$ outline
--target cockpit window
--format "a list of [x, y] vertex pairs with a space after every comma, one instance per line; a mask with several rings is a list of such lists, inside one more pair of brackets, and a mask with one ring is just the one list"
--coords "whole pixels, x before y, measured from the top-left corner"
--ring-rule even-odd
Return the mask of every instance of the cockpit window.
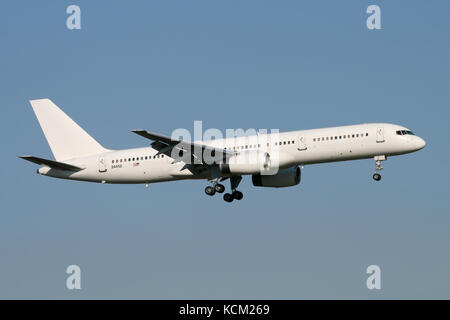
[[399, 135], [413, 135], [415, 134], [411, 131], [407, 130], [400, 130], [396, 131], [396, 134]]

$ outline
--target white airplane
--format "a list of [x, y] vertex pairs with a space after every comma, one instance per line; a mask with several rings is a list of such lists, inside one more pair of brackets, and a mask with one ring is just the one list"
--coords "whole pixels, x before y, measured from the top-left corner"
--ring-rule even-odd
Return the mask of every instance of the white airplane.
[[37, 170], [38, 174], [58, 178], [93, 182], [117, 184], [144, 184], [185, 179], [206, 179], [212, 183], [205, 188], [205, 193], [211, 196], [225, 191], [225, 187], [220, 182], [230, 178], [231, 192], [224, 194], [224, 201], [242, 200], [243, 195], [237, 188], [243, 175], [252, 175], [253, 186], [263, 187], [287, 187], [299, 184], [301, 177], [300, 167], [311, 164], [373, 158], [375, 162], [375, 172], [372, 178], [378, 182], [381, 178], [379, 172], [382, 168], [381, 163], [389, 157], [414, 152], [425, 147], [425, 141], [403, 126], [384, 123], [373, 123], [278, 133], [262, 134], [205, 141], [192, 142], [141, 130], [131, 131], [153, 141], [149, 147], [118, 150], [106, 149], [95, 140], [60, 109], [49, 99], [30, 100], [30, 102], [56, 160], [51, 160], [30, 156], [19, 157], [43, 166]]

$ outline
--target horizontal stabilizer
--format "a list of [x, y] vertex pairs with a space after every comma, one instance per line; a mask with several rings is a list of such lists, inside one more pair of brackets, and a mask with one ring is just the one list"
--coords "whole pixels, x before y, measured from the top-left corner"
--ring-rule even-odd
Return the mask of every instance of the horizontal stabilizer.
[[48, 166], [48, 167], [57, 169], [73, 171], [79, 171], [84, 169], [73, 165], [72, 165], [65, 163], [55, 161], [41, 158], [32, 156], [21, 156], [19, 157], [23, 159], [40, 165]]

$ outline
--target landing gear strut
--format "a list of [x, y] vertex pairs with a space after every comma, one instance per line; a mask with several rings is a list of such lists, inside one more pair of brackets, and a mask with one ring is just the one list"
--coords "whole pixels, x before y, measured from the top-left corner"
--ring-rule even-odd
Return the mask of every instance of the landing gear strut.
[[375, 163], [375, 173], [373, 174], [373, 178], [375, 181], [379, 181], [381, 180], [381, 176], [378, 172], [382, 170], [383, 168], [381, 165], [381, 161], [385, 161], [387, 159], [386, 156], [382, 155], [380, 156], [376, 156], [374, 157]]

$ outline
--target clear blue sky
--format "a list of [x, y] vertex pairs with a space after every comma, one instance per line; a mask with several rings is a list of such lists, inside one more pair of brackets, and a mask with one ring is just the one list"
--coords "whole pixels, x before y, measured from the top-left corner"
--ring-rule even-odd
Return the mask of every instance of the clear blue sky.
[[[449, 168], [450, 28], [450, 1], [272, 1], [74, 1], [0, 1], [0, 86], [2, 111], [1, 140], [2, 144], [0, 250], [0, 298], [425, 298], [450, 298], [450, 209], [448, 191]], [[49, 97], [100, 142], [108, 148], [143, 147], [149, 142], [128, 130], [142, 128], [169, 135], [175, 128], [192, 128], [194, 120], [203, 120], [204, 128], [278, 128], [282, 131], [368, 122], [388, 122], [402, 124], [427, 140], [427, 148], [414, 154], [392, 158], [384, 163], [383, 180], [377, 184], [371, 178], [375, 164], [370, 160], [304, 167], [301, 185], [281, 190], [254, 188], [248, 176], [241, 185], [245, 200], [229, 204], [203, 194], [206, 181], [185, 181], [150, 185], [102, 185], [51, 179], [35, 174], [37, 167], [16, 157], [23, 154], [53, 157], [27, 100]], [[82, 291], [75, 292], [65, 289], [66, 266], [77, 263], [82, 269]], [[82, 30], [70, 32], [66, 27], [66, 8], [73, 3], [82, 7]], [[378, 264], [382, 271], [382, 291], [370, 291], [365, 287], [367, 265]], [[378, 3], [382, 13], [382, 31], [369, 31], [366, 27], [366, 7]]]

